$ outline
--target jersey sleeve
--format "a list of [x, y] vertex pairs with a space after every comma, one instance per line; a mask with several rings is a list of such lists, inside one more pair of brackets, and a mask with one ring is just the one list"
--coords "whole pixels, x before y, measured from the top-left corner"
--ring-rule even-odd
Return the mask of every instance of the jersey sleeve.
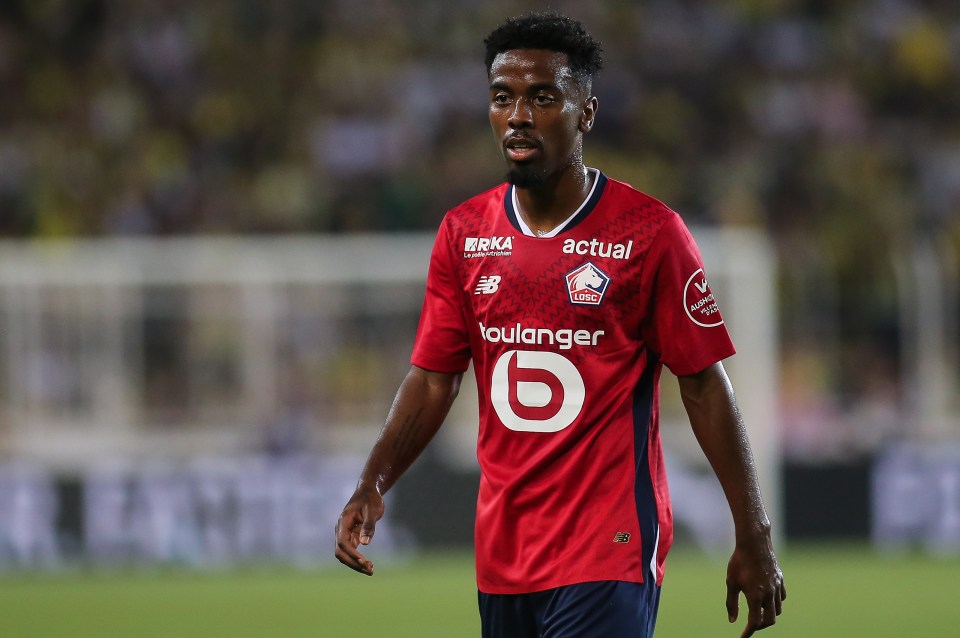
[[470, 357], [469, 335], [464, 317], [463, 294], [455, 268], [454, 257], [449, 238], [449, 226], [445, 221], [440, 228], [432, 250], [427, 280], [425, 297], [411, 359], [413, 365], [436, 372], [463, 372], [468, 368]]
[[651, 246], [644, 269], [643, 281], [649, 291], [650, 311], [642, 336], [659, 358], [675, 375], [682, 376], [697, 373], [736, 352], [723, 321], [718, 304], [708, 283], [700, 253], [694, 239], [678, 215], [674, 214], [663, 226]]

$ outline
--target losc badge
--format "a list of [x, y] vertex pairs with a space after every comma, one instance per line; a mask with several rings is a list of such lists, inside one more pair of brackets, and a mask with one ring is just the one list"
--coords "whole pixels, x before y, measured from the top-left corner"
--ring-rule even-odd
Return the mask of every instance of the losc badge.
[[567, 274], [565, 278], [570, 302], [576, 305], [584, 305], [599, 306], [612, 278], [589, 261]]

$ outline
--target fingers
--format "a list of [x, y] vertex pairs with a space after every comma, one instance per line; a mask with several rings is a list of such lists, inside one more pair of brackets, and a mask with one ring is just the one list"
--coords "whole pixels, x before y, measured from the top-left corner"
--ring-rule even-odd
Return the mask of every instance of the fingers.
[[774, 625], [778, 616], [782, 613], [782, 603], [786, 596], [786, 589], [781, 581], [769, 595], [764, 595], [756, 599], [747, 601], [749, 609], [748, 621], [741, 638], [748, 638], [758, 631]]
[[378, 491], [368, 487], [359, 486], [341, 514], [335, 529], [336, 545], [335, 556], [344, 565], [358, 572], [368, 575], [373, 575], [373, 563], [358, 550], [359, 545], [369, 545], [373, 538], [377, 521], [382, 517], [384, 511], [382, 498]]
[[[350, 516], [345, 512], [337, 523], [335, 531], [336, 537], [336, 544], [335, 555], [338, 561], [350, 568], [358, 572], [369, 576], [373, 576], [373, 563], [357, 550], [359, 544], [368, 544], [373, 535], [373, 522], [369, 523], [356, 515]], [[363, 527], [367, 525], [366, 532], [362, 531]], [[365, 533], [366, 543], [362, 543]]]
[[362, 509], [362, 522], [360, 526], [359, 542], [364, 545], [369, 545], [373, 538], [375, 531], [375, 526], [376, 522], [374, 517], [370, 516], [368, 506], [364, 506]]
[[764, 628], [776, 623], [776, 617], [781, 614], [782, 609], [780, 603], [779, 590], [775, 594], [766, 600], [761, 610], [761, 614], [762, 626], [758, 628]]
[[728, 582], [727, 587], [726, 606], [729, 622], [732, 623], [736, 621], [739, 615], [739, 588], [735, 585]]
[[748, 617], [747, 624], [740, 638], [748, 638], [754, 634], [758, 630], [764, 627], [765, 612], [763, 606], [758, 604], [751, 604], [748, 600]]
[[775, 622], [775, 615], [772, 611], [768, 612], [763, 604], [752, 602], [748, 600], [748, 614], [747, 623], [741, 635], [741, 638], [750, 638], [755, 632], [768, 626]]

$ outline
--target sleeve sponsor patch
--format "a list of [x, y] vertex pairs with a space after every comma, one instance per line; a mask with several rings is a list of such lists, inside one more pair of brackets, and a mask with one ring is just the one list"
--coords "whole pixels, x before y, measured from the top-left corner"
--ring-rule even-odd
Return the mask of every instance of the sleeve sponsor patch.
[[684, 291], [684, 308], [687, 315], [696, 325], [703, 327], [716, 327], [724, 323], [714, 296], [707, 282], [703, 269], [698, 269], [687, 280]]

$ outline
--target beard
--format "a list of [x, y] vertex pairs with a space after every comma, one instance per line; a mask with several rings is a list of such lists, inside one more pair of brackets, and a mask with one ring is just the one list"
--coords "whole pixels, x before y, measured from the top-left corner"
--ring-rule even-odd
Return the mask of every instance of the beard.
[[518, 188], [526, 189], [539, 187], [546, 182], [548, 176], [546, 172], [542, 170], [538, 170], [531, 168], [521, 167], [510, 169], [507, 173], [505, 178], [508, 183]]

